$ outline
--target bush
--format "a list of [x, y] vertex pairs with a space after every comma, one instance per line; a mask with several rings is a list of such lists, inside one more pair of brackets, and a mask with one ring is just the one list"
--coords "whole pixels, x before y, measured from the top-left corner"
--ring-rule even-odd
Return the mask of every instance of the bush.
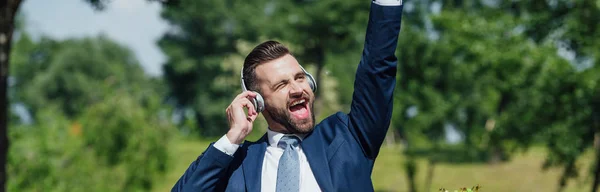
[[125, 94], [117, 93], [101, 102], [88, 107], [78, 120], [71, 121], [51, 107], [44, 110], [37, 115], [34, 125], [26, 125], [14, 126], [9, 129], [12, 143], [10, 147], [8, 171], [9, 172], [8, 191], [130, 191], [147, 190], [152, 187], [152, 182], [165, 171], [168, 157], [167, 150], [169, 136], [167, 131], [170, 126], [166, 121], [160, 121], [154, 110], [142, 108], [137, 102]]

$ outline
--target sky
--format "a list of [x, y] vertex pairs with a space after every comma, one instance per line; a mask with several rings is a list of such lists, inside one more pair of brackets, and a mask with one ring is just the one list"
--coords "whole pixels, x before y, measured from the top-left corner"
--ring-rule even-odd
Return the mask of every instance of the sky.
[[96, 11], [88, 4], [81, 0], [25, 0], [21, 6], [20, 11], [24, 14], [26, 23], [26, 30], [36, 37], [43, 35], [58, 39], [76, 38], [96, 36], [102, 33], [106, 35], [110, 38], [131, 49], [135, 54], [147, 74], [154, 76], [158, 76], [162, 75], [162, 65], [166, 58], [159, 48], [156, 43], [168, 28], [168, 23], [160, 18], [160, 13], [161, 5], [156, 2], [148, 2], [145, 0], [111, 0], [106, 9], [102, 11]]

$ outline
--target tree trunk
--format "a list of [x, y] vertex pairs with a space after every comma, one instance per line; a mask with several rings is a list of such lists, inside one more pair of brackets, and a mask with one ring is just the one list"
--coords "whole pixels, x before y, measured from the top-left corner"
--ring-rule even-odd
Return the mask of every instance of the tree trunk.
[[416, 186], [416, 174], [417, 168], [415, 160], [411, 158], [412, 159], [408, 159], [405, 163], [405, 169], [407, 176], [409, 184], [409, 192], [415, 192], [417, 191]]
[[6, 189], [7, 175], [6, 171], [7, 163], [7, 158], [9, 146], [8, 135], [8, 85], [9, 65], [12, 35], [14, 28], [14, 20], [15, 14], [22, 0], [0, 0], [0, 192], [4, 192]]
[[562, 192], [566, 186], [567, 184], [568, 179], [572, 177], [574, 175], [575, 171], [575, 164], [574, 162], [570, 162], [566, 164], [565, 164], [563, 172], [559, 181], [559, 185], [557, 191], [558, 192]]
[[600, 181], [600, 148], [596, 147], [595, 148], [595, 155], [596, 153], [595, 161], [596, 167], [595, 165], [594, 172], [594, 181], [592, 184], [592, 192], [597, 192], [598, 185]]
[[432, 191], [431, 188], [432, 183], [434, 175], [435, 161], [430, 159], [428, 165], [428, 172], [427, 174], [425, 187], [425, 191]]
[[597, 192], [598, 185], [600, 181], [600, 146], [598, 146], [597, 139], [599, 138], [600, 134], [596, 129], [594, 146], [595, 152], [595, 165], [596, 163], [594, 170], [594, 181], [592, 184], [592, 192]]
[[491, 164], [497, 164], [501, 162], [501, 153], [499, 151], [498, 147], [494, 147], [496, 146], [492, 147], [491, 154], [490, 154], [491, 156], [489, 162]]

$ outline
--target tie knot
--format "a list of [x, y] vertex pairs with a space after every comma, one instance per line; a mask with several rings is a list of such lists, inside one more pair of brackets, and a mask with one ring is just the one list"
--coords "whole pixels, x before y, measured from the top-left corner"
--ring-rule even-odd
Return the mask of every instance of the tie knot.
[[278, 144], [279, 147], [285, 149], [289, 146], [297, 147], [299, 143], [299, 138], [295, 136], [286, 136], [282, 137]]

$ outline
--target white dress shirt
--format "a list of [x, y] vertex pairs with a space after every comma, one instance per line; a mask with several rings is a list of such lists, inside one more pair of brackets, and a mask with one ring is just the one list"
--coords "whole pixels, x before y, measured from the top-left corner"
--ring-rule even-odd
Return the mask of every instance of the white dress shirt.
[[[277, 173], [279, 160], [285, 150], [278, 147], [278, 143], [283, 136], [292, 135], [292, 134], [284, 134], [275, 132], [268, 129], [267, 131], [268, 143], [262, 165], [261, 188], [261, 192], [274, 192], [276, 189]], [[299, 184], [301, 192], [316, 192], [321, 191], [316, 180], [300, 144], [298, 147], [300, 170], [300, 179]], [[239, 145], [231, 143], [225, 135], [215, 143], [214, 147], [229, 155], [233, 155], [239, 146]], [[296, 136], [302, 141], [305, 135], [294, 134]]]

